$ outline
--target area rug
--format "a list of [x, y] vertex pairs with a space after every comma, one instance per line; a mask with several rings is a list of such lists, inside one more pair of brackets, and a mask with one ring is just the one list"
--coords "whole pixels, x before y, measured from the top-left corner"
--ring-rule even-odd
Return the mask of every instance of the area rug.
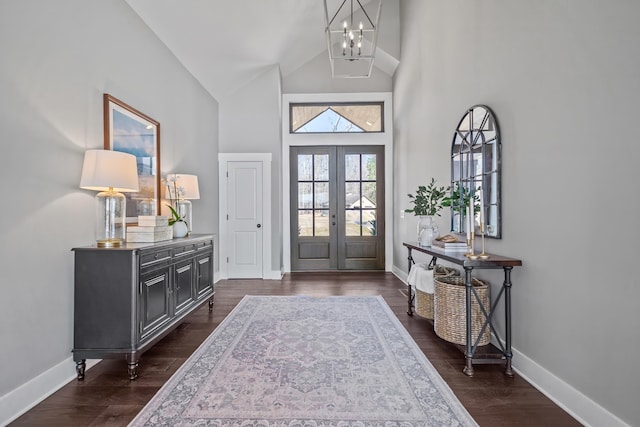
[[373, 426], [386, 427], [449, 426], [473, 426], [477, 425], [421, 351], [381, 296], [343, 296], [320, 298], [297, 296], [246, 296], [131, 422], [130, 426], [209, 426], [320, 427]]

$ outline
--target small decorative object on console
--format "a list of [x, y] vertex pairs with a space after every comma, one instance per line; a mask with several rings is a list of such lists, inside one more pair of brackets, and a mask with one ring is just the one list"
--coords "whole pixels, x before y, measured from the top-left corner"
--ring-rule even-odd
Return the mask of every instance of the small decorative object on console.
[[169, 240], [173, 239], [173, 227], [170, 226], [168, 217], [164, 216], [138, 216], [138, 226], [127, 226], [127, 241], [136, 243], [145, 242], [151, 243]]
[[170, 240], [173, 238], [173, 227], [168, 225], [162, 226], [131, 226], [127, 227], [127, 241], [136, 243], [139, 242], [150, 242], [148, 243]]
[[169, 225], [169, 218], [166, 216], [138, 216], [138, 226], [165, 226]]
[[440, 248], [449, 251], [467, 251], [467, 244], [463, 239], [451, 234], [436, 237], [432, 242], [432, 247]]

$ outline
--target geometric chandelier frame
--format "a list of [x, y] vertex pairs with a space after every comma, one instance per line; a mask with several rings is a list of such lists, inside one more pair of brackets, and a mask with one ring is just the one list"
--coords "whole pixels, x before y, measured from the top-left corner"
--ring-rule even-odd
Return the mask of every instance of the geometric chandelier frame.
[[325, 32], [332, 74], [333, 78], [367, 78], [371, 76], [375, 56], [382, 0], [324, 0], [325, 16]]

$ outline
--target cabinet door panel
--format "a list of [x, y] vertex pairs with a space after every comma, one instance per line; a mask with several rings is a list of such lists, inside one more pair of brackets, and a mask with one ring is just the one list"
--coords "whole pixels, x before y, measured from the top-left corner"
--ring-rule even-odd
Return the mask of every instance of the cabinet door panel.
[[197, 287], [196, 291], [198, 297], [204, 293], [209, 291], [212, 286], [213, 266], [211, 253], [206, 253], [208, 254], [198, 256], [196, 260], [197, 274], [197, 282], [196, 280]]
[[140, 321], [141, 325], [140, 338], [142, 340], [148, 336], [153, 331], [169, 320], [171, 316], [168, 291], [169, 287], [169, 269], [163, 269], [144, 274], [141, 278], [141, 283], [142, 291], [141, 300]]
[[184, 261], [175, 265], [174, 283], [175, 309], [175, 315], [179, 314], [193, 302], [194, 298], [193, 286], [194, 284], [194, 276], [193, 259], [186, 261]]

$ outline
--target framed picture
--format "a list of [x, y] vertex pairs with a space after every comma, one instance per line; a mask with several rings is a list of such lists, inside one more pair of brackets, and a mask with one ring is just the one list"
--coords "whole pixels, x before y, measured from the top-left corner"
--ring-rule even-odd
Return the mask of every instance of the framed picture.
[[139, 181], [139, 193], [126, 193], [126, 223], [136, 223], [138, 215], [159, 215], [160, 207], [160, 123], [123, 102], [106, 93], [103, 95], [104, 115], [104, 148], [136, 155]]

